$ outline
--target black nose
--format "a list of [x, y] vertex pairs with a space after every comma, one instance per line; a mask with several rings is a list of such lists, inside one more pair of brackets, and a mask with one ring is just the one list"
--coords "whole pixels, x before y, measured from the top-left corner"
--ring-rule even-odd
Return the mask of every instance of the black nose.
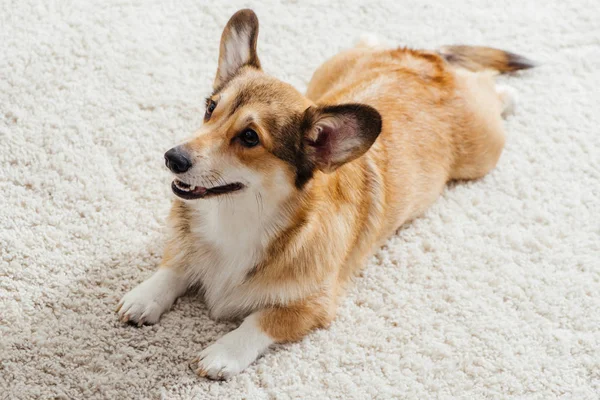
[[178, 147], [174, 147], [166, 152], [164, 156], [166, 165], [172, 172], [177, 173], [183, 173], [190, 169], [192, 163], [188, 156]]

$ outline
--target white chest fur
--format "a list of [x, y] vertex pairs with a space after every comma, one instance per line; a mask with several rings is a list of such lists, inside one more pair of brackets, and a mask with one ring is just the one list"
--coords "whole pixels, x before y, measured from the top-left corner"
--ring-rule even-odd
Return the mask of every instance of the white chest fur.
[[235, 194], [235, 198], [220, 197], [188, 203], [192, 206], [190, 229], [194, 244], [194, 249], [188, 269], [191, 281], [200, 283], [204, 291], [205, 300], [213, 318], [224, 318], [247, 313], [256, 307], [262, 296], [243, 285], [249, 273], [262, 258], [266, 247], [279, 226], [283, 225], [282, 217], [276, 217], [274, 210], [278, 210], [277, 206], [262, 198], [253, 190], [247, 190], [242, 193]]

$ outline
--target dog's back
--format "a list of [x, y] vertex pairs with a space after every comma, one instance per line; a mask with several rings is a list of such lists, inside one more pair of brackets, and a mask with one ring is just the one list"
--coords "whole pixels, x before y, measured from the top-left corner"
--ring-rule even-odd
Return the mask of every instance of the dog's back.
[[450, 179], [476, 179], [486, 174], [496, 165], [505, 143], [501, 115], [512, 102], [506, 90], [495, 85], [494, 76], [500, 72], [509, 72], [534, 66], [529, 60], [515, 54], [487, 47], [445, 46], [437, 52], [412, 50], [407, 48], [384, 49], [372, 43], [342, 52], [326, 62], [313, 75], [307, 91], [307, 97], [320, 104], [334, 104], [352, 102], [370, 104], [382, 114], [383, 128], [378, 140], [364, 156], [352, 165], [347, 165], [348, 173], [352, 175], [375, 167], [381, 178], [382, 191], [367, 191], [366, 195], [380, 198], [383, 208], [381, 238], [385, 238], [403, 223], [423, 212], [437, 197]]

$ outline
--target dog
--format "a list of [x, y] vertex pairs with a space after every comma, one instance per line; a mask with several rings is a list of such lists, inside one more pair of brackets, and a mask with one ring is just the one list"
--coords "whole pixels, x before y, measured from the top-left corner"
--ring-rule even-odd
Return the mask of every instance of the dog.
[[245, 369], [274, 343], [297, 341], [316, 329], [329, 326], [343, 292], [374, 251], [404, 223], [422, 214], [438, 197], [448, 181], [480, 179], [496, 166], [505, 142], [502, 117], [512, 106], [511, 90], [494, 85], [496, 74], [531, 68], [535, 64], [520, 55], [488, 47], [448, 46], [435, 51], [383, 47], [369, 39], [333, 57], [316, 70], [304, 96], [291, 86], [263, 72], [257, 53], [258, 19], [253, 11], [246, 9], [235, 12], [222, 32], [217, 70], [201, 128], [187, 141], [165, 152], [165, 164], [175, 176], [171, 187], [176, 196], [168, 220], [169, 233], [159, 270], [124, 296], [116, 309], [121, 321], [140, 325], [157, 323], [178, 297], [194, 286], [200, 288], [212, 319], [244, 318], [240, 326], [200, 352], [190, 366], [199, 376], [225, 380]]

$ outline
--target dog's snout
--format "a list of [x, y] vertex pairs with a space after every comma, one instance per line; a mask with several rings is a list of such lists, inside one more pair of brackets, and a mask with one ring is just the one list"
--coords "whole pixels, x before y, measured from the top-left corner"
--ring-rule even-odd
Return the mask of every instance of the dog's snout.
[[192, 163], [189, 157], [182, 149], [178, 147], [174, 147], [166, 152], [164, 156], [166, 166], [173, 172], [178, 174], [183, 173], [190, 169], [192, 165]]

